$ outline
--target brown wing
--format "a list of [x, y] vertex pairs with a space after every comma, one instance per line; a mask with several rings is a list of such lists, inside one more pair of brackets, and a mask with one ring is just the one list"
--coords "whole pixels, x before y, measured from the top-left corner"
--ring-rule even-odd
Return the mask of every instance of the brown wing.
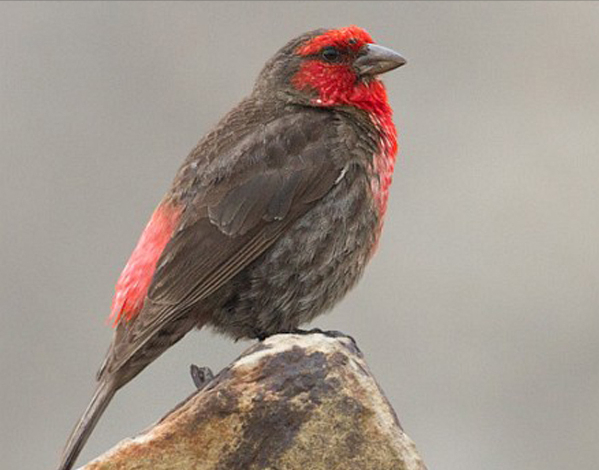
[[[332, 188], [342, 172], [344, 163], [334, 157], [330, 138], [334, 131], [333, 118], [327, 113], [317, 113], [305, 111], [261, 126], [251, 142], [246, 136], [241, 144], [243, 151], [233, 147], [230, 154], [214, 160], [213, 165], [206, 168], [202, 176], [207, 182], [189, 199], [179, 227], [160, 258], [142, 311], [131, 323], [119, 325], [107, 362], [110, 372], [117, 370], [166, 326], [184, 315], [192, 307], [212, 294], [257, 258], [274, 243], [287, 227], [308, 211], [312, 205]], [[228, 160], [231, 165], [223, 165]]]

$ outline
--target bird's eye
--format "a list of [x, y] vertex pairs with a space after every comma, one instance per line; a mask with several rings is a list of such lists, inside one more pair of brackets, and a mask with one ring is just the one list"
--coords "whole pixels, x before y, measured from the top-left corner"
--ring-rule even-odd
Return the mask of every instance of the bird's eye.
[[328, 62], [337, 62], [341, 57], [341, 55], [339, 51], [334, 47], [329, 46], [324, 48], [321, 53], [323, 58]]
[[351, 45], [356, 45], [357, 43], [357, 39], [353, 38], [351, 38], [348, 40], [348, 44]]

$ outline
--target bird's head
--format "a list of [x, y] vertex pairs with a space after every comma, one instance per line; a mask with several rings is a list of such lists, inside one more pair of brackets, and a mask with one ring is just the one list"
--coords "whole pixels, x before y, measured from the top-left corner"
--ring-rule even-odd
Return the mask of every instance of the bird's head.
[[262, 71], [256, 83], [255, 93], [271, 93], [276, 90], [279, 96], [284, 96], [287, 100], [319, 107], [352, 106], [375, 112], [377, 104], [372, 102], [373, 95], [384, 94], [384, 88], [376, 76], [406, 64], [406, 60], [395, 51], [375, 44], [370, 34], [356, 25], [343, 28], [326, 30], [322, 29], [306, 33], [292, 40], [280, 50], [268, 62]]

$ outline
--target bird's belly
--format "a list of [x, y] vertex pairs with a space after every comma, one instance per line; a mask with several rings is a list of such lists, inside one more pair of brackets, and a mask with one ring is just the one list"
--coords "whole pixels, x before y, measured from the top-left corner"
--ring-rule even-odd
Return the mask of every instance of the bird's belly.
[[265, 335], [291, 330], [329, 309], [347, 293], [360, 277], [373, 251], [380, 226], [368, 180], [364, 174], [354, 178], [343, 180], [318, 204], [291, 226], [283, 236], [263, 255], [234, 278], [221, 292], [219, 306], [210, 313], [211, 323], [217, 330], [237, 338]]

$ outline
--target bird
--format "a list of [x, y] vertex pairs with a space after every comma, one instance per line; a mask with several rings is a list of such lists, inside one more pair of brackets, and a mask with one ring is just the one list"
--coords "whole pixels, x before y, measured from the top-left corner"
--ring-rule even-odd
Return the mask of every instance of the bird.
[[149, 221], [116, 284], [109, 320], [115, 328], [111, 344], [97, 375], [97, 386], [89, 405], [73, 429], [63, 451], [58, 470], [70, 470], [99, 419], [116, 392], [192, 329], [208, 327], [233, 339], [262, 339], [277, 333], [298, 331], [299, 326], [330, 309], [356, 284], [379, 244], [397, 152], [397, 134], [385, 86], [378, 76], [406, 64], [404, 56], [376, 43], [366, 30], [354, 25], [340, 28], [312, 30], [291, 40], [264, 65], [250, 94], [219, 121], [190, 152]]

